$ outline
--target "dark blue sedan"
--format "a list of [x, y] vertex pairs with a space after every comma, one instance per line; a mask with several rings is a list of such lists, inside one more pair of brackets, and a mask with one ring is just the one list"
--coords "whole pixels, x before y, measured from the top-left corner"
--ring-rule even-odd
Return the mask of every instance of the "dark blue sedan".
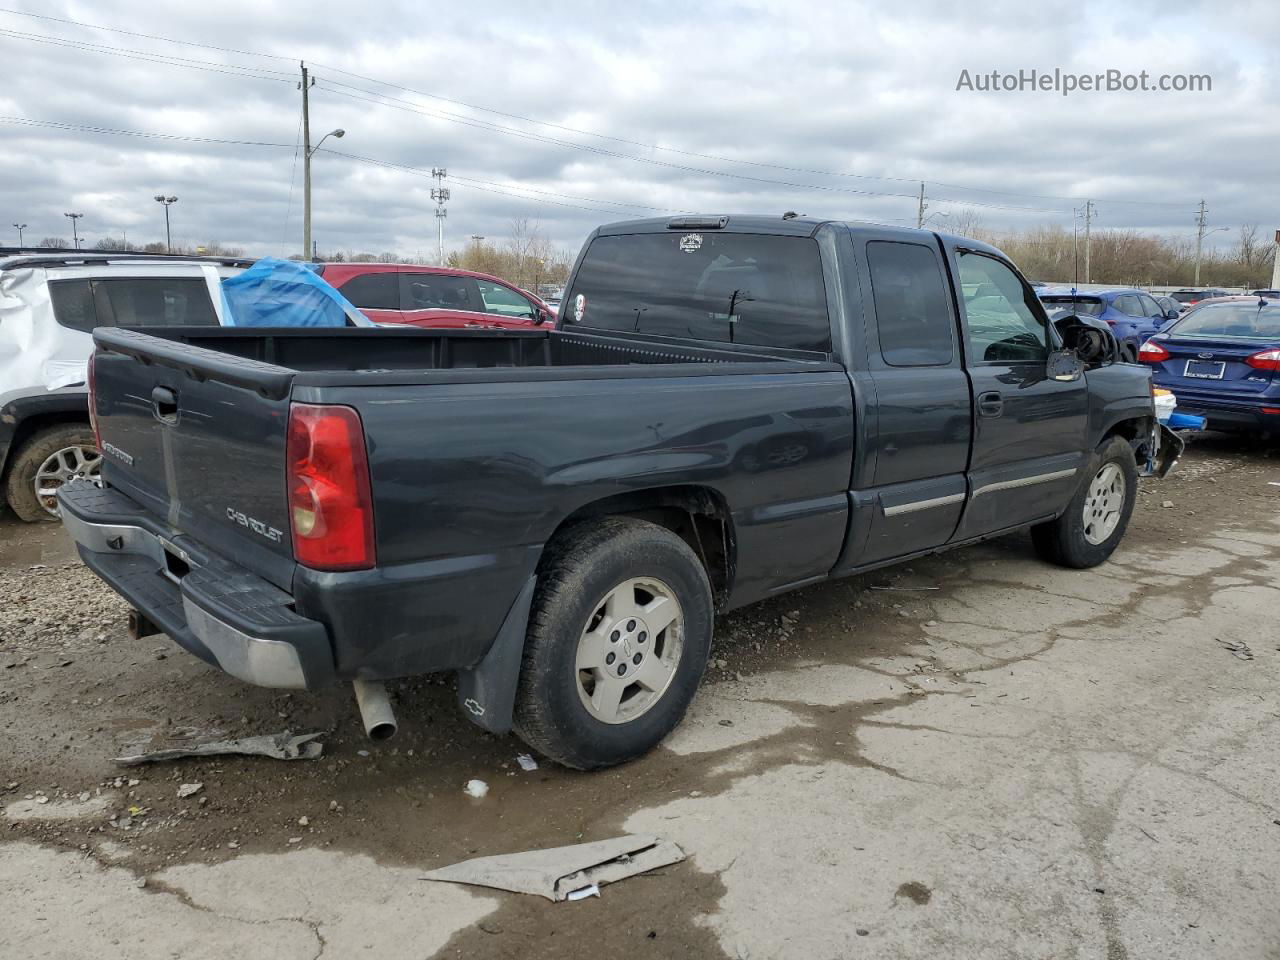
[[1280, 299], [1238, 297], [1197, 306], [1141, 346], [1138, 359], [1152, 365], [1154, 385], [1172, 390], [1177, 399], [1177, 411], [1205, 416], [1211, 429], [1280, 435]]
[[1128, 361], [1134, 361], [1142, 344], [1153, 334], [1179, 315], [1176, 308], [1163, 308], [1148, 294], [1135, 288], [1119, 288], [1072, 293], [1068, 288], [1051, 288], [1037, 291], [1051, 319], [1069, 313], [1101, 319], [1110, 326], [1119, 343], [1123, 358]]

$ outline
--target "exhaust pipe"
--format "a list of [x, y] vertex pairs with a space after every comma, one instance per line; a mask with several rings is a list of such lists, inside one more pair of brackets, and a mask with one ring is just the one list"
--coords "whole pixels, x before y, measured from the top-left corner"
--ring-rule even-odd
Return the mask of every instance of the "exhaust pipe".
[[354, 691], [367, 735], [374, 740], [385, 740], [394, 735], [397, 729], [397, 724], [384, 683], [357, 678], [353, 682]]

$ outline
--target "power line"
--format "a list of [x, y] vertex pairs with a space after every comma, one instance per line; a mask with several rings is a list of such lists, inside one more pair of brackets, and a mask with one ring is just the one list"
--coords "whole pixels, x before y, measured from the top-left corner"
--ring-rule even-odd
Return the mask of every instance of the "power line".
[[4, 123], [103, 134], [186, 142], [208, 143], [268, 147], [293, 148], [293, 144], [286, 143], [214, 138], [129, 130], [82, 124], [17, 117], [0, 116], [0, 123]]
[[[368, 91], [371, 96], [361, 96], [334, 88], [331, 81], [320, 80], [319, 87], [324, 90], [351, 99], [417, 114], [521, 139], [564, 146], [599, 155], [709, 176], [722, 177], [795, 189], [861, 196], [882, 197], [901, 199], [915, 199], [915, 194], [895, 193], [797, 182], [729, 172], [636, 156], [520, 130], [491, 122], [424, 108], [420, 105]], [[951, 198], [934, 198], [962, 205], [1021, 211], [1058, 213], [1063, 212], [1058, 210]]]
[[222, 64], [124, 48], [35, 34], [31, 34], [0, 27], [0, 36], [46, 44], [87, 52], [97, 53], [145, 62], [182, 67], [246, 78], [291, 83], [295, 82], [290, 78], [265, 69], [232, 64]]
[[[719, 162], [837, 178], [845, 178], [907, 183], [918, 183], [920, 178], [861, 174], [804, 167], [738, 158], [687, 150], [586, 130], [496, 109], [382, 80], [314, 61], [314, 66], [367, 82], [478, 111], [566, 132], [648, 149]], [[94, 29], [142, 38], [247, 56], [253, 56], [278, 60], [296, 60], [296, 57], [245, 50], [125, 30], [118, 28], [4, 8], [0, 8], [0, 12], [29, 17], [90, 29]], [[969, 191], [994, 195], [1058, 201], [1073, 201], [1080, 198], [1062, 195], [1041, 194], [985, 188], [939, 181], [925, 180], [928, 184], [948, 189]], [[1065, 211], [1007, 205], [949, 198], [937, 198], [951, 203], [1006, 209], [1061, 213]], [[1143, 206], [1182, 206], [1176, 202], [1108, 198], [1103, 202]], [[208, 61], [182, 61], [188, 58], [168, 58], [177, 62], [172, 65], [187, 65], [206, 64], [201, 68], [213, 70]], [[577, 149], [591, 150], [585, 145], [545, 138], [545, 142], [551, 142]], [[606, 155], [643, 162], [661, 162], [633, 156], [603, 151]], [[736, 176], [722, 171], [706, 171], [669, 164], [678, 169], [689, 169], [713, 175]], [[868, 195], [903, 198], [907, 195], [864, 191]], [[361, 88], [334, 80], [327, 80], [331, 84], [357, 90]], [[373, 96], [396, 100], [374, 91], [361, 90]], [[114, 48], [97, 45], [101, 48], [95, 52], [111, 53]], [[279, 79], [286, 82], [293, 82], [285, 77], [262, 76], [261, 79]], [[279, 73], [243, 66], [243, 70], [256, 70], [262, 73]], [[792, 187], [784, 181], [762, 181]], [[815, 185], [797, 185], [809, 189], [824, 189]], [[489, 129], [512, 129], [490, 124]], [[456, 116], [439, 118], [462, 122]], [[539, 139], [537, 134], [525, 134], [532, 139]], [[759, 180], [760, 178], [740, 177], [740, 179]], [[220, 69], [213, 72], [228, 72]]]
[[131, 31], [103, 25], [91, 24], [79, 21], [6, 8], [0, 8], [0, 12], [92, 29], [107, 31], [124, 35], [225, 52], [289, 61], [293, 61], [298, 58], [242, 50], [214, 45]]

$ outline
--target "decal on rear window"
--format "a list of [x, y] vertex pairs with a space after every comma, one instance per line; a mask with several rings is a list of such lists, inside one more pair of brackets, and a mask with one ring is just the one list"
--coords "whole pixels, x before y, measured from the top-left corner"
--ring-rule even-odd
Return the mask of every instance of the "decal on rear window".
[[703, 238], [701, 234], [692, 233], [684, 235], [680, 240], [679, 245], [680, 250], [685, 253], [693, 253], [700, 249], [703, 243]]
[[584, 294], [579, 294], [575, 297], [574, 306], [574, 320], [581, 323], [585, 315], [586, 307], [586, 298]]

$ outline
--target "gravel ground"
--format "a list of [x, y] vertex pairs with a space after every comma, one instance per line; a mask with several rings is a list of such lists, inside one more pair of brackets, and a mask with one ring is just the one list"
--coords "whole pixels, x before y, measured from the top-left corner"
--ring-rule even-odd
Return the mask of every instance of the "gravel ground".
[[[42, 908], [0, 934], [0, 955], [191, 956], [224, 956], [252, 932], [281, 957], [377, 948], [386, 956], [600, 956], [623, 950], [655, 956], [877, 956], [1280, 957], [1280, 920], [1274, 909], [1280, 848], [1280, 765], [1274, 752], [1280, 655], [1274, 625], [1280, 557], [1280, 454], [1221, 436], [1196, 442], [1169, 480], [1144, 483], [1130, 533], [1112, 564], [1079, 574], [1040, 565], [1023, 535], [781, 597], [721, 619], [710, 670], [687, 723], [656, 753], [621, 769], [583, 776], [549, 765], [522, 771], [517, 740], [486, 735], [458, 715], [450, 677], [427, 677], [392, 685], [402, 732], [386, 745], [366, 742], [348, 689], [287, 693], [248, 687], [196, 661], [163, 638], [127, 639], [124, 604], [80, 565], [59, 527], [0, 523], [0, 896], [36, 896]], [[555, 904], [416, 881], [418, 871], [473, 856], [605, 838], [627, 829], [672, 835], [691, 855], [687, 862], [607, 889], [599, 902]], [[112, 756], [200, 737], [273, 733], [323, 731], [326, 753], [318, 762], [223, 758], [119, 769]], [[1213, 766], [1162, 784], [1161, 776], [1209, 756]], [[461, 789], [474, 776], [490, 783], [489, 797], [473, 801]], [[232, 919], [207, 937], [201, 925], [210, 913]], [[305, 888], [304, 905], [275, 900]], [[1141, 825], [1117, 841], [1116, 822]]]

